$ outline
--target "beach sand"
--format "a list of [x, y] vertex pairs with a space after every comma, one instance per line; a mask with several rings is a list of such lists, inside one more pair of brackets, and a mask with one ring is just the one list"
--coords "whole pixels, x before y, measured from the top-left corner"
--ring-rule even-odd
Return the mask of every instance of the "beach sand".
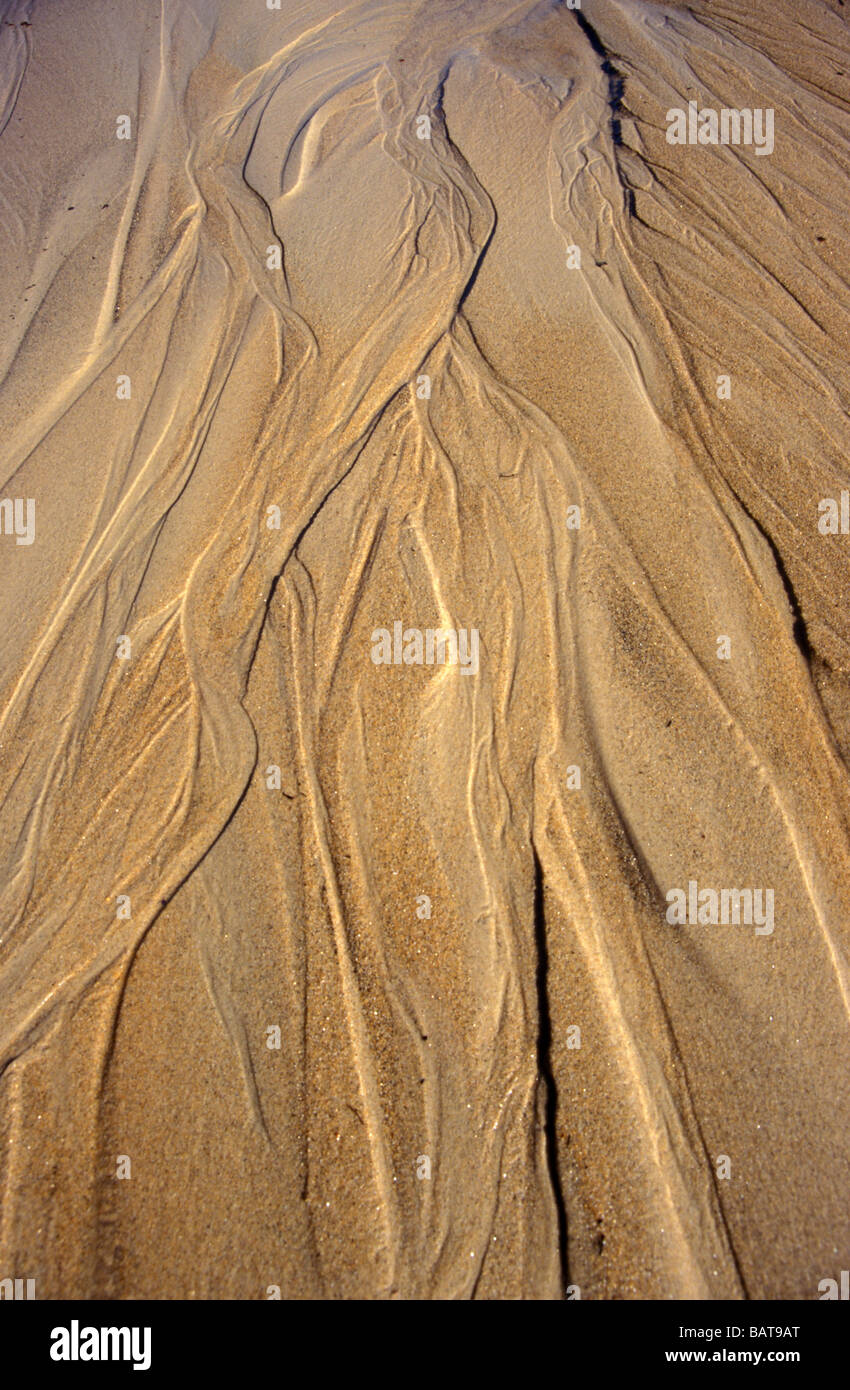
[[[850, 400], [850, 34], [843, 0], [583, 0], [580, 9], [545, 0], [191, 0], [0, 0], [0, 433], [3, 471], [0, 576], [0, 1277], [35, 1278], [39, 1299], [810, 1299], [850, 1261], [850, 536], [842, 532]], [[690, 143], [688, 121], [726, 109], [753, 115], [751, 143]], [[709, 891], [753, 894], [751, 921], [713, 920]], [[430, 652], [428, 631], [458, 634]]]

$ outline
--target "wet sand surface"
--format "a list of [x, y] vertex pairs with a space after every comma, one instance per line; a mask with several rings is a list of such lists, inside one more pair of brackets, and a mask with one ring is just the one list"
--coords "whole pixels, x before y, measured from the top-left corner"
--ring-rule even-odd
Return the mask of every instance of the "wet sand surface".
[[[842, 0], [698, 0], [690, 6], [627, 0], [286, 0], [274, 11], [261, 0], [0, 0], [0, 432], [3, 474], [0, 551], [0, 1277], [36, 1278], [39, 1298], [808, 1299], [850, 1262], [850, 498], [850, 259], [850, 30]], [[712, 142], [707, 110], [754, 113], [750, 143]]]

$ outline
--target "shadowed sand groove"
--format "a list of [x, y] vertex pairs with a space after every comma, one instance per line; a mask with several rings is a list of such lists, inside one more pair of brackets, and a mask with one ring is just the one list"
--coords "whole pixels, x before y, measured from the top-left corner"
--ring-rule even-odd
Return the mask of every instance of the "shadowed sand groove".
[[[0, 898], [0, 1274], [38, 1280], [39, 1297], [292, 1298], [560, 1298], [807, 1298], [850, 1257], [848, 1142], [850, 1056], [847, 537], [818, 532], [818, 502], [847, 486], [848, 27], [838, 3], [672, 5], [586, 0], [579, 16], [555, 0], [307, 0], [270, 11], [257, 0], [163, 0], [158, 8], [95, 0], [0, 5], [0, 218], [10, 266], [0, 290], [3, 497], [36, 500], [33, 545], [1, 535]], [[666, 112], [689, 103], [775, 110], [775, 149], [669, 144]], [[695, 880], [702, 887], [765, 886], [775, 897], [775, 930], [667, 922], [667, 894]], [[479, 633], [479, 668], [373, 663], [374, 631], [394, 624]]]

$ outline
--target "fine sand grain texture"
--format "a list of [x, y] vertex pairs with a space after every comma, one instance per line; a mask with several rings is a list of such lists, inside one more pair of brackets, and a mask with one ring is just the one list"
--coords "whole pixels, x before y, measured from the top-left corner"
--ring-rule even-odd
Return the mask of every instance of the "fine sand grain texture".
[[[0, 0], [0, 1172], [0, 1277], [35, 1278], [39, 1298], [298, 1299], [810, 1299], [850, 1261], [850, 27], [843, 0], [581, 0], [281, 0]], [[738, 142], [721, 140], [720, 112], [736, 112]]]

